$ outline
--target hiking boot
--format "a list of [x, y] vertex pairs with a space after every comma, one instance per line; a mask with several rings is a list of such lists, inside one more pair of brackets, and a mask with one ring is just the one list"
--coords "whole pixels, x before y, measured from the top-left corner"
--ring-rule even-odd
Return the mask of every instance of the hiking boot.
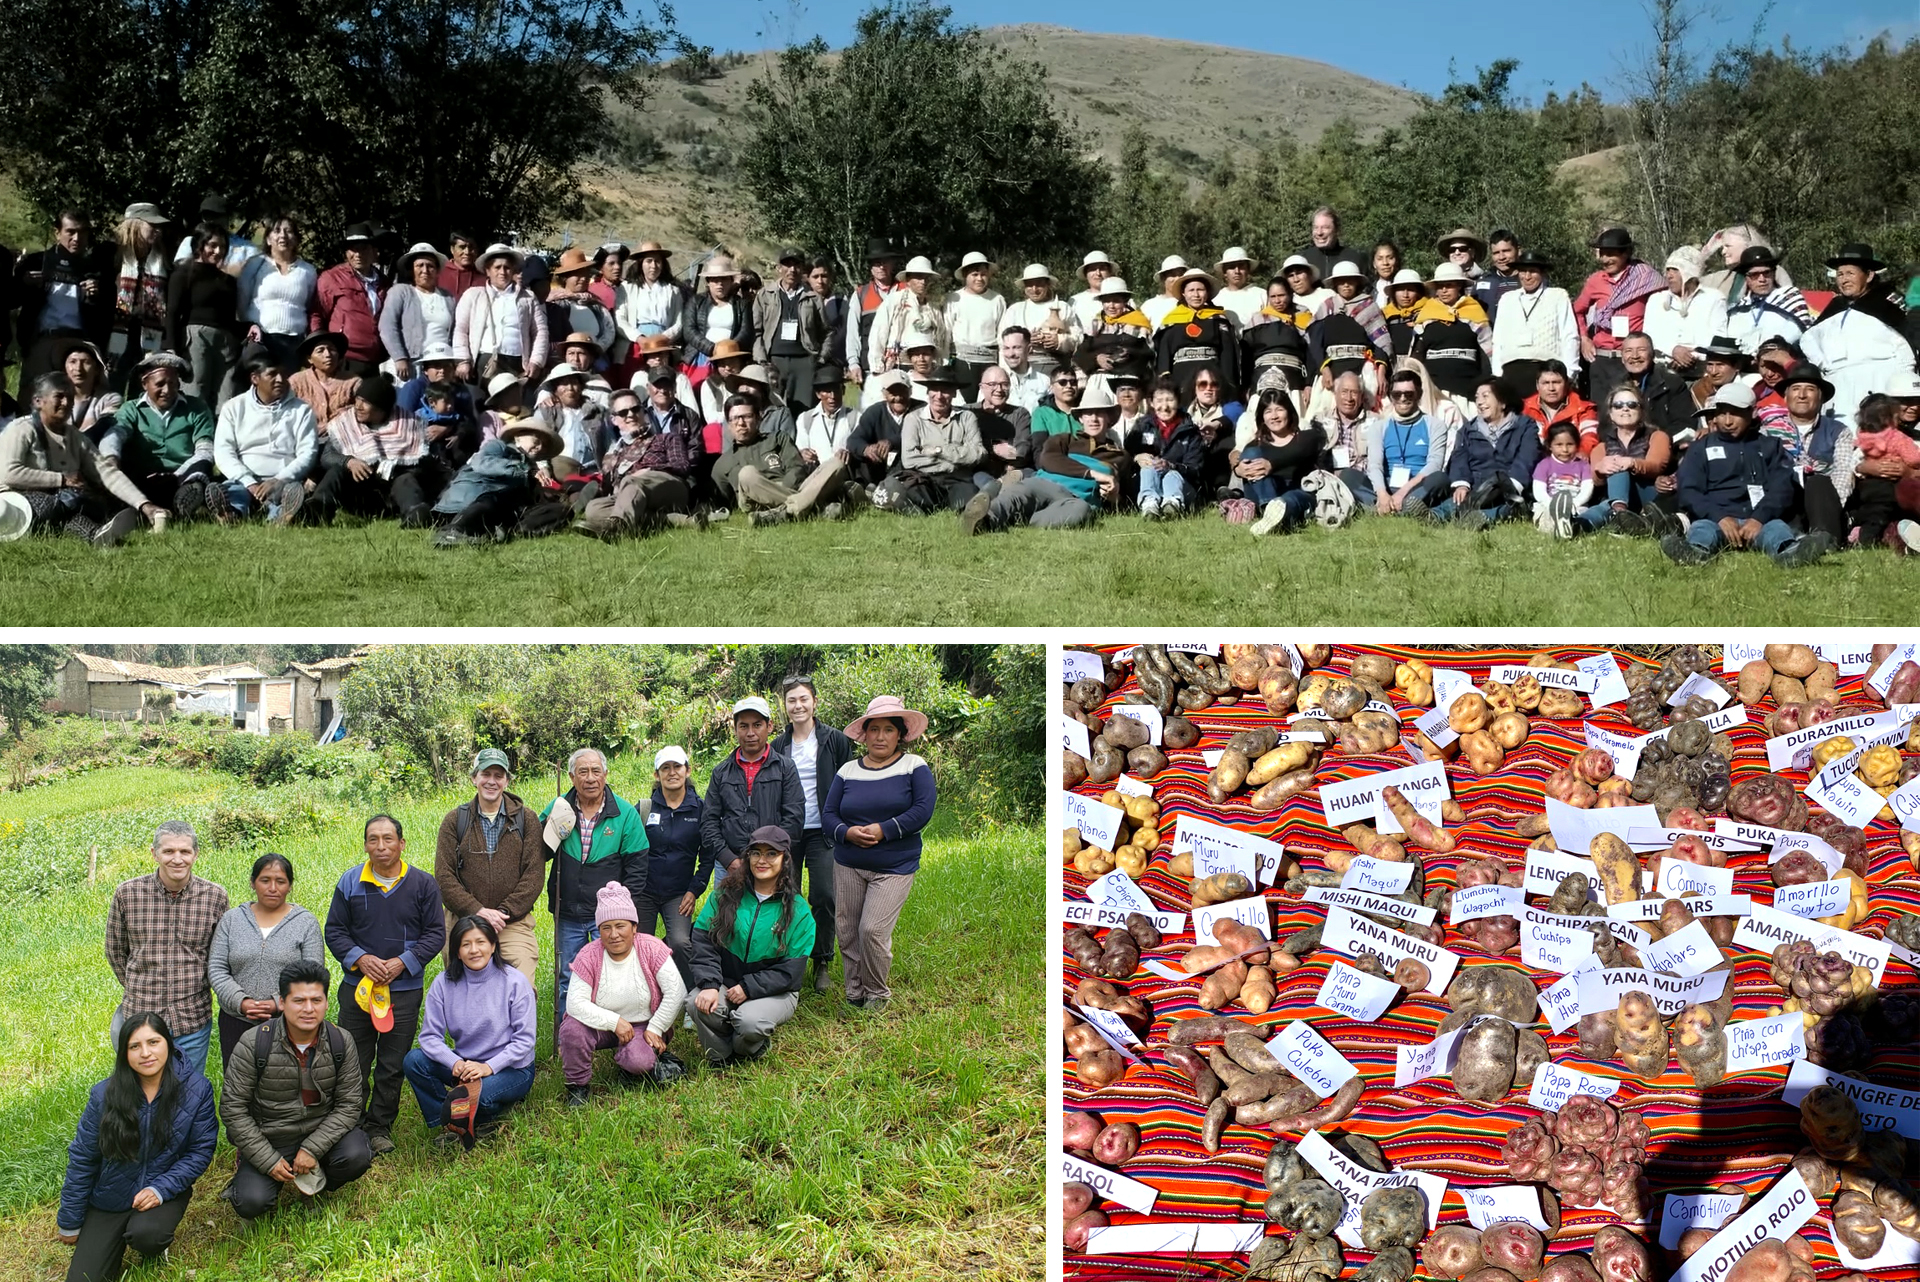
[[1431, 507], [1422, 496], [1416, 494], [1408, 497], [1402, 504], [1399, 511], [1402, 516], [1430, 524]]
[[278, 496], [279, 510], [274, 520], [275, 524], [284, 527], [293, 524], [303, 507], [306, 496], [305, 486], [297, 483], [289, 483], [281, 486]]
[[783, 507], [775, 507], [753, 511], [750, 516], [750, 524], [756, 527], [778, 525], [786, 523], [792, 519], [791, 514]]
[[395, 1144], [388, 1135], [380, 1133], [373, 1133], [368, 1136], [369, 1147], [374, 1156], [378, 1157], [392, 1153], [395, 1148]]
[[129, 507], [115, 514], [111, 519], [99, 526], [91, 538], [92, 545], [97, 548], [108, 548], [116, 546], [126, 538], [140, 522], [139, 514]]
[[209, 504], [208, 483], [201, 481], [190, 481], [179, 484], [174, 497], [174, 514], [183, 522], [189, 522], [201, 515], [208, 514]]
[[1266, 503], [1261, 515], [1249, 528], [1249, 532], [1256, 537], [1263, 537], [1278, 529], [1285, 521], [1287, 517], [1286, 505], [1282, 499], [1276, 498]]
[[1642, 537], [1652, 532], [1652, 525], [1645, 516], [1624, 507], [1612, 509], [1604, 527], [1609, 533], [1624, 537]]
[[830, 991], [830, 962], [815, 960], [813, 964], [812, 984], [815, 991], [823, 993]]
[[1688, 542], [1681, 534], [1669, 533], [1660, 539], [1660, 547], [1667, 557], [1677, 564], [1690, 566], [1702, 564], [1711, 559], [1711, 554]]
[[1178, 520], [1186, 514], [1186, 508], [1180, 500], [1174, 499], [1163, 499], [1159, 511], [1159, 519], [1163, 521]]
[[1833, 541], [1825, 531], [1817, 530], [1790, 542], [1773, 555], [1776, 564], [1784, 568], [1795, 568], [1815, 563], [1833, 548]]
[[576, 1109], [584, 1107], [588, 1104], [591, 1092], [590, 1085], [582, 1084], [580, 1085], [570, 1085], [566, 1086], [565, 1099], [566, 1106], [570, 1109]]
[[960, 523], [963, 535], [970, 536], [990, 532], [993, 528], [990, 517], [991, 499], [985, 492], [977, 493], [968, 500], [960, 515]]
[[1459, 511], [1455, 519], [1457, 524], [1470, 531], [1480, 531], [1486, 529], [1491, 523], [1486, 511], [1476, 506], [1469, 506]]

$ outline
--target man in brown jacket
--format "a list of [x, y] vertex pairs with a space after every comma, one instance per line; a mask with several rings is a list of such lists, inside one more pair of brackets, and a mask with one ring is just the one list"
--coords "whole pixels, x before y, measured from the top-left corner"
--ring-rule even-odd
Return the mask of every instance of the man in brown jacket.
[[545, 872], [540, 825], [534, 812], [507, 790], [512, 780], [507, 755], [499, 749], [485, 748], [475, 756], [471, 773], [477, 796], [448, 813], [439, 827], [434, 870], [446, 910], [449, 944], [448, 965], [453, 965], [453, 925], [464, 916], [478, 915], [497, 931], [499, 957], [533, 982], [538, 958], [538, 941], [529, 918], [543, 885]]

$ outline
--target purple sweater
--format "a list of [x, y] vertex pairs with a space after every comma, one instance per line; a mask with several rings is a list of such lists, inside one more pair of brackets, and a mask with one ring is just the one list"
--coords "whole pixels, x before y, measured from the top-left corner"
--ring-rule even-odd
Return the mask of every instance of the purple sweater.
[[429, 1057], [450, 1069], [461, 1059], [485, 1062], [495, 1071], [533, 1066], [537, 1023], [535, 997], [531, 984], [518, 970], [495, 963], [478, 972], [467, 970], [459, 982], [451, 982], [445, 972], [434, 980], [425, 998], [418, 1039], [419, 1046]]

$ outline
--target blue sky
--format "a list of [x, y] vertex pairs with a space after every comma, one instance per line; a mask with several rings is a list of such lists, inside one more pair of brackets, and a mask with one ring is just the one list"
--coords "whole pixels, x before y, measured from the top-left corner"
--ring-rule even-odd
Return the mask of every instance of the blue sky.
[[[1516, 88], [1537, 101], [1550, 87], [1565, 91], [1589, 80], [1610, 99], [1621, 96], [1615, 84], [1622, 63], [1646, 44], [1647, 22], [1640, 0], [1604, 0], [1518, 5], [1509, 0], [1372, 0], [1372, 4], [1333, 10], [1347, 18], [1308, 16], [1311, 7], [1284, 0], [1219, 0], [1194, 8], [1162, 0], [1103, 0], [1098, 4], [1036, 6], [1029, 0], [951, 0], [957, 19], [983, 26], [1039, 20], [1094, 31], [1182, 38], [1294, 55], [1330, 63], [1367, 76], [1435, 94], [1445, 87], [1452, 59], [1461, 77], [1502, 56], [1521, 60]], [[756, 50], [821, 35], [832, 45], [844, 44], [870, 0], [682, 0], [674, 6], [681, 28], [693, 41], [720, 49]], [[1789, 36], [1797, 47], [1819, 49], [1868, 38], [1883, 29], [1903, 38], [1920, 35], [1920, 0], [1775, 0], [1763, 28], [1770, 42]], [[1704, 28], [1706, 49], [1749, 34], [1763, 6], [1750, 0], [1719, 0], [1722, 20]]]

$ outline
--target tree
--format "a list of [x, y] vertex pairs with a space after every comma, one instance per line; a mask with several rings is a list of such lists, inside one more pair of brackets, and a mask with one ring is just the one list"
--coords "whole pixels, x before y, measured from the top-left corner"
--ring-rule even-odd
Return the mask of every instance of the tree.
[[1083, 243], [1105, 174], [1076, 129], [1055, 110], [1048, 93], [1046, 69], [993, 48], [972, 28], [953, 25], [950, 10], [917, 0], [872, 8], [858, 20], [853, 43], [834, 55], [820, 39], [784, 50], [748, 90], [748, 136], [741, 154], [742, 173], [763, 220], [775, 235], [835, 256], [848, 277], [863, 275], [865, 238], [884, 234], [904, 240], [913, 251], [955, 260], [963, 250], [1039, 256]]
[[0, 0], [0, 24], [13, 31], [85, 32], [84, 38], [22, 41], [0, 91], [0, 136], [14, 140], [5, 162], [43, 212], [71, 203], [102, 217], [135, 200], [152, 200], [180, 215], [196, 210], [202, 193], [219, 190], [245, 215], [294, 212], [330, 246], [345, 223], [370, 218], [415, 239], [442, 241], [451, 227], [535, 232], [582, 210], [580, 171], [611, 126], [608, 98], [641, 106], [658, 57], [673, 39], [670, 19], [615, 0], [292, 0], [263, 6], [244, 0]]
[[1688, 45], [1694, 30], [1708, 14], [1695, 0], [1644, 0], [1652, 32], [1653, 42], [1637, 64], [1628, 67], [1623, 76], [1632, 104], [1628, 117], [1641, 231], [1657, 246], [1677, 245], [1680, 226], [1686, 221], [1684, 206], [1688, 192], [1679, 173], [1685, 151], [1700, 141], [1699, 122], [1682, 109], [1697, 74], [1697, 62]]
[[443, 785], [465, 771], [464, 755], [472, 740], [473, 711], [500, 690], [522, 679], [533, 657], [530, 648], [513, 646], [407, 645], [384, 647], [373, 652], [340, 683], [340, 708], [351, 731], [377, 744], [399, 747], [431, 772], [436, 783]]
[[0, 645], [0, 717], [4, 719], [8, 733], [17, 744], [26, 730], [46, 720], [45, 701], [55, 693], [55, 678], [67, 655], [61, 648], [49, 645]]

